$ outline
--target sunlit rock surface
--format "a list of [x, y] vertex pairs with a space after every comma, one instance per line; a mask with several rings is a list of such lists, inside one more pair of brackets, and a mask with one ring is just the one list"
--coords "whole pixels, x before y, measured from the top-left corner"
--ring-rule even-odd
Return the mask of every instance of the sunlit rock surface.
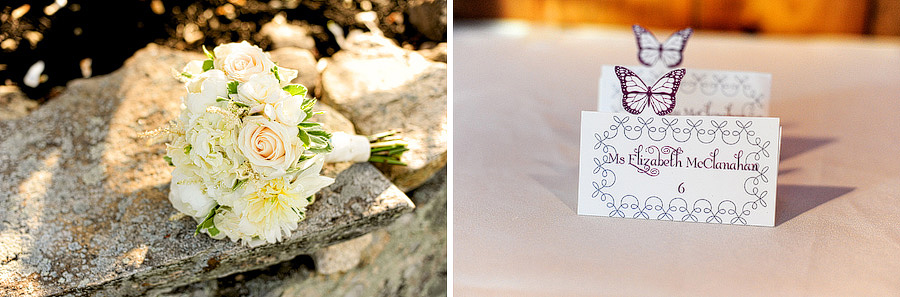
[[286, 242], [254, 248], [244, 247], [229, 241], [216, 241], [204, 235], [192, 236], [196, 223], [189, 217], [179, 218], [167, 199], [171, 168], [162, 160], [164, 145], [148, 145], [137, 134], [163, 125], [177, 116], [184, 86], [173, 77], [173, 72], [192, 59], [204, 59], [202, 54], [178, 52], [150, 44], [135, 54], [122, 68], [108, 75], [72, 81], [63, 94], [21, 119], [0, 121], [0, 296], [35, 296], [61, 294], [112, 296], [139, 294], [169, 286], [177, 286], [271, 265], [340, 241], [359, 236], [386, 225], [414, 207], [407, 197], [370, 164], [357, 164], [339, 173], [335, 184], [323, 190], [308, 211], [308, 217]]

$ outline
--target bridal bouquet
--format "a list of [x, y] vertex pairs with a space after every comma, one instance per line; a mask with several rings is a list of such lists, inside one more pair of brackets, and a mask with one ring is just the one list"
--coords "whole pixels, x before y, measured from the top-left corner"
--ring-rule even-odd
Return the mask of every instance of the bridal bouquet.
[[[318, 123], [311, 120], [316, 99], [307, 97], [307, 90], [303, 85], [289, 83], [299, 74], [296, 70], [278, 67], [259, 47], [243, 42], [219, 45], [211, 52], [203, 49], [209, 59], [189, 62], [180, 74], [187, 90], [180, 117], [167, 130], [171, 142], [167, 144], [165, 160], [174, 167], [169, 199], [177, 210], [194, 218], [198, 223], [195, 233], [206, 233], [217, 239], [227, 238], [253, 245], [276, 242], [289, 235], [305, 217], [306, 209], [313, 201], [315, 192], [333, 183], [333, 179], [320, 175], [325, 153], [332, 152], [331, 135]], [[369, 142], [357, 149], [369, 154]]]

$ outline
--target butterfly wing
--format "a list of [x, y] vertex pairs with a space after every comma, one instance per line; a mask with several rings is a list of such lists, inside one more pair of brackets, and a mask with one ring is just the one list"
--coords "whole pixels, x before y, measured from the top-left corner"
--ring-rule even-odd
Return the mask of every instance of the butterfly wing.
[[658, 80], [650, 89], [650, 93], [648, 103], [657, 115], [665, 115], [670, 113], [675, 107], [675, 95], [685, 74], [685, 69], [677, 69], [672, 71], [671, 71]]
[[641, 63], [647, 66], [651, 66], [657, 62], [660, 58], [661, 52], [661, 44], [653, 34], [641, 26], [634, 24], [633, 29], [636, 38], [638, 49], [638, 58]]
[[633, 114], [640, 114], [645, 109], [649, 102], [650, 98], [647, 86], [634, 72], [624, 67], [616, 66], [615, 71], [620, 83], [623, 96], [623, 106], [626, 111]]
[[662, 52], [660, 55], [663, 63], [669, 67], [674, 67], [680, 65], [683, 59], [683, 53], [687, 40], [692, 34], [692, 28], [686, 28], [674, 33], [662, 45]]

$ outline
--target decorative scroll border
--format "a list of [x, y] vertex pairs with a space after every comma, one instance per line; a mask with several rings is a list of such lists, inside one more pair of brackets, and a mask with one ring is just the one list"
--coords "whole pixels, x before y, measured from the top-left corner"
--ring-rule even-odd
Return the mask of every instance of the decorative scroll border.
[[[617, 155], [616, 148], [605, 142], [620, 136], [634, 141], [646, 136], [650, 140], [658, 142], [671, 137], [674, 141], [684, 143], [695, 137], [701, 143], [707, 144], [719, 141], [728, 145], [735, 145], [744, 140], [756, 149], [745, 156], [745, 160], [758, 161], [772, 156], [768, 151], [771, 141], [763, 141], [751, 127], [753, 123], [752, 119], [742, 120], [734, 120], [734, 128], [729, 127], [729, 120], [709, 120], [705, 126], [703, 119], [686, 119], [679, 125], [679, 118], [661, 118], [661, 125], [652, 125], [655, 119], [638, 116], [613, 116], [614, 123], [604, 130], [593, 134], [596, 141], [592, 150], [602, 152], [602, 156], [592, 158], [594, 165], [591, 184], [594, 189], [591, 195], [592, 199], [600, 199], [610, 211], [608, 216], [650, 219], [652, 214], [658, 220], [684, 221], [714, 223], [747, 224], [747, 218], [759, 207], [767, 207], [768, 190], [761, 191], [760, 187], [769, 183], [769, 166], [761, 167], [744, 181], [744, 191], [750, 197], [750, 201], [740, 204], [731, 200], [724, 200], [715, 205], [707, 199], [688, 200], [682, 197], [673, 197], [667, 202], [657, 196], [650, 196], [642, 200], [633, 195], [625, 195], [617, 199], [603, 190], [616, 185], [616, 173], [605, 166], [616, 161], [609, 158], [609, 154]], [[628, 123], [633, 117], [636, 122]]]

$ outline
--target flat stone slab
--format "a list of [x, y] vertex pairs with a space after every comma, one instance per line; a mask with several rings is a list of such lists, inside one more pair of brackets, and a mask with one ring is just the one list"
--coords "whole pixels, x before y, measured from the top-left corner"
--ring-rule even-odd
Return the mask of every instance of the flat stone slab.
[[398, 47], [392, 40], [369, 33], [351, 33], [344, 44], [344, 48], [333, 55], [322, 73], [321, 84], [322, 100], [339, 110], [353, 122], [358, 134], [368, 135], [393, 129], [402, 130], [404, 139], [408, 141], [410, 150], [403, 155], [402, 159], [408, 166], [379, 166], [398, 187], [408, 192], [419, 186], [447, 163], [447, 63], [430, 61], [418, 53]]
[[414, 207], [411, 201], [373, 166], [367, 163], [356, 164], [338, 174], [335, 184], [321, 191], [308, 211], [308, 217], [285, 242], [253, 248], [192, 233], [197, 224], [189, 217], [179, 217], [167, 199], [171, 168], [161, 159], [165, 150], [163, 145], [149, 145], [136, 134], [161, 126], [178, 115], [183, 88], [172, 73], [190, 60], [204, 58], [199, 54], [178, 52], [151, 44], [135, 54], [122, 68], [109, 75], [73, 81], [64, 93], [24, 118], [0, 122], [0, 296], [90, 295], [103, 296], [138, 295], [153, 289], [182, 285], [266, 266], [313, 252], [321, 247], [359, 236], [386, 225]]
[[338, 245], [363, 239], [370, 242], [359, 256], [360, 265], [347, 271], [331, 274], [323, 274], [316, 256], [300, 256], [290, 261], [281, 263], [262, 269], [240, 273], [214, 280], [200, 282], [177, 288], [172, 288], [151, 292], [165, 297], [186, 296], [259, 296], [278, 297], [307, 296], [447, 296], [447, 183], [446, 168], [439, 171], [428, 181], [410, 194], [417, 207], [413, 212], [407, 213], [387, 227], [373, 232], [359, 239], [350, 240]]

